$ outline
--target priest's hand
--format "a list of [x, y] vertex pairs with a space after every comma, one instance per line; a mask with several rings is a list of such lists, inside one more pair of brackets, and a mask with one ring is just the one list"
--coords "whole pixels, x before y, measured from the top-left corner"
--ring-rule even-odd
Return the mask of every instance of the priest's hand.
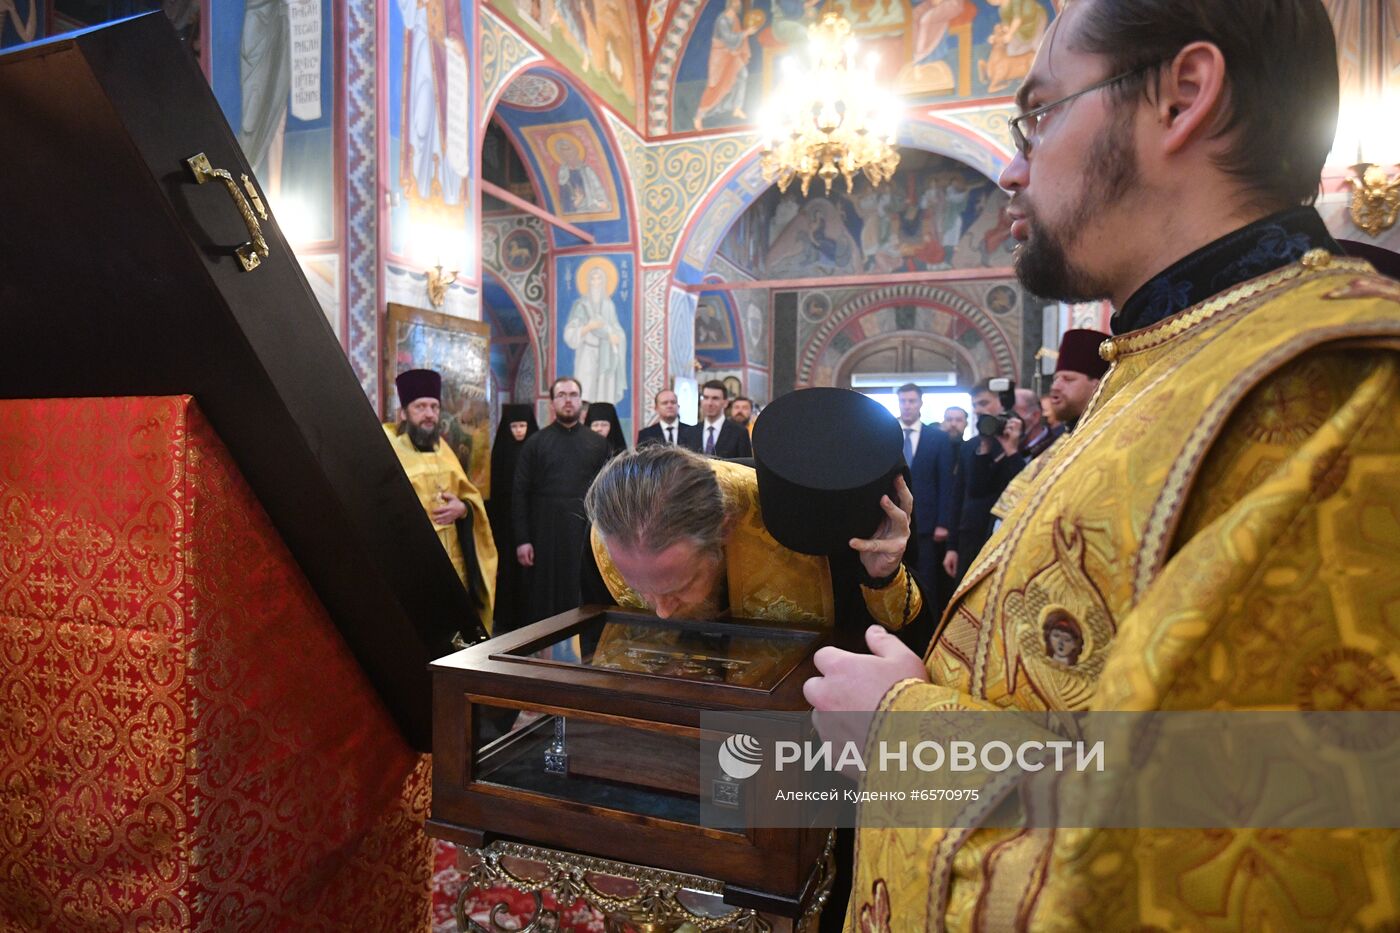
[[910, 531], [910, 517], [913, 507], [913, 497], [904, 479], [902, 475], [896, 479], [896, 494], [899, 500], [897, 506], [888, 495], [882, 497], [880, 504], [886, 515], [872, 539], [850, 539], [850, 546], [859, 553], [861, 561], [870, 577], [878, 579], [890, 576], [898, 569], [906, 549]]
[[466, 515], [469, 507], [456, 496], [449, 493], [444, 492], [439, 494], [438, 500], [440, 504], [432, 513], [432, 518], [435, 524], [443, 526], [451, 525]]
[[[873, 625], [866, 631], [866, 642], [872, 654], [859, 654], [828, 646], [820, 649], [812, 658], [820, 675], [806, 680], [803, 689], [804, 695], [816, 711], [814, 722], [823, 739], [839, 747], [849, 740], [863, 749], [870, 718], [850, 714], [859, 712], [873, 713], [891, 687], [898, 682], [912, 678], [928, 680], [927, 670], [921, 658], [881, 626]], [[846, 714], [837, 716], [821, 716], [822, 712]]]
[[516, 550], [517, 559], [521, 566], [526, 567], [532, 567], [534, 563], [534, 550], [532, 544], [525, 543], [518, 546]]

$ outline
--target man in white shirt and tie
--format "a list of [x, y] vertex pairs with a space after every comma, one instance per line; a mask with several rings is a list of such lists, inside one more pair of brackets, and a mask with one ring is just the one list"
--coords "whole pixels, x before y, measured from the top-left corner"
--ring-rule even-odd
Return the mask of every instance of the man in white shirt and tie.
[[[897, 390], [905, 459], [911, 470], [910, 488], [914, 499], [913, 532], [910, 539], [909, 555], [926, 593], [943, 598], [941, 568], [945, 545], [952, 524], [955, 493], [954, 482], [954, 450], [948, 435], [931, 424], [921, 423], [922, 390], [917, 384], [907, 383]], [[918, 630], [914, 627], [901, 635], [915, 652], [922, 653], [932, 635], [932, 629]], [[936, 620], [941, 613], [941, 605], [936, 597], [935, 612], [928, 618]]]
[[700, 405], [702, 418], [699, 428], [700, 452], [710, 456], [728, 459], [752, 457], [752, 448], [748, 431], [726, 417], [725, 411], [728, 403], [728, 391], [723, 382], [712, 379], [701, 387]]
[[654, 399], [654, 407], [658, 418], [658, 422], [643, 429], [638, 434], [637, 447], [647, 444], [679, 445], [699, 451], [699, 433], [696, 426], [683, 424], [678, 417], [679, 404], [676, 393], [669, 389], [663, 389], [657, 393]]

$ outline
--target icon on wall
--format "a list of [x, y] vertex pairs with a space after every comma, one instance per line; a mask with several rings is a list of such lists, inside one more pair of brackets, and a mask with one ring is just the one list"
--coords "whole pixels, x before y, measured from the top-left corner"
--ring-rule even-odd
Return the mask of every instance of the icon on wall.
[[696, 312], [695, 345], [697, 351], [734, 350], [735, 344], [730, 317], [722, 297], [706, 294], [699, 299]]
[[620, 215], [619, 202], [604, 148], [593, 125], [586, 118], [563, 123], [528, 127], [522, 129], [528, 146], [540, 161], [541, 177], [551, 202], [559, 214], [575, 221], [604, 221], [618, 219]]
[[540, 254], [540, 244], [534, 234], [524, 228], [511, 231], [502, 241], [501, 260], [506, 269], [515, 273], [525, 273], [535, 266]]
[[573, 373], [580, 381], [584, 395], [588, 400], [620, 403], [627, 389], [628, 346], [627, 334], [620, 321], [614, 299], [620, 279], [618, 267], [608, 257], [594, 256], [579, 264], [575, 278], [577, 297], [572, 303], [563, 332], [563, 341], [574, 353]]

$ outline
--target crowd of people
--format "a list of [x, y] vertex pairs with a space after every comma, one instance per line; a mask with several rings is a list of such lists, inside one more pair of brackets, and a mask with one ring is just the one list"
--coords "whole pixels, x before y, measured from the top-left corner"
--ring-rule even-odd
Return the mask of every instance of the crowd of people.
[[[498, 635], [579, 606], [583, 558], [588, 526], [582, 501], [605, 463], [630, 449], [614, 404], [586, 401], [580, 380], [562, 375], [550, 387], [551, 422], [541, 430], [531, 404], [503, 404], [491, 454], [492, 496], [485, 502], [450, 449], [442, 441], [441, 376], [432, 370], [408, 370], [395, 379], [400, 408], [397, 419], [384, 427], [437, 535], [466, 588], [473, 595], [485, 629]], [[700, 425], [680, 422], [676, 394], [667, 388], [653, 398], [657, 421], [639, 432], [637, 446], [674, 446], [717, 458], [747, 458], [752, 452], [753, 401], [743, 396], [730, 399], [725, 383], [713, 379], [702, 386]]]
[[[560, 376], [550, 388], [551, 421], [542, 431], [529, 404], [503, 405], [491, 456], [493, 495], [479, 510], [489, 520], [460, 529], [477, 540], [476, 548], [460, 546], [457, 527], [469, 503], [482, 499], [461, 471], [445, 468], [437, 414], [424, 415], [439, 393], [436, 373], [413, 370], [398, 377], [399, 399], [409, 399], [390, 436], [416, 486], [424, 486], [425, 501], [450, 488], [442, 501], [428, 502], [424, 508], [468, 587], [487, 595], [479, 602], [498, 634], [578, 606], [579, 560], [589, 529], [582, 502], [605, 463], [630, 449], [614, 405], [585, 401], [579, 380]], [[913, 650], [922, 650], [932, 637], [932, 627], [956, 587], [969, 559], [979, 551], [1000, 517], [993, 510], [1014, 477], [1076, 425], [1107, 366], [1097, 351], [1109, 334], [1076, 329], [1065, 334], [1053, 382], [1044, 397], [1024, 388], [997, 392], [989, 378], [973, 388], [971, 412], [955, 405], [945, 410], [941, 423], [921, 423], [922, 388], [910, 382], [897, 391], [912, 505], [906, 559], [932, 609], [922, 624], [904, 629], [900, 636]], [[653, 397], [655, 421], [638, 432], [637, 448], [671, 446], [714, 458], [745, 461], [753, 456], [754, 403], [743, 395], [730, 399], [724, 383], [714, 379], [701, 385], [698, 424], [681, 422], [676, 392], [664, 388]], [[468, 580], [468, 568], [477, 566], [491, 541], [496, 580]], [[418, 480], [428, 460], [451, 473], [451, 482]]]

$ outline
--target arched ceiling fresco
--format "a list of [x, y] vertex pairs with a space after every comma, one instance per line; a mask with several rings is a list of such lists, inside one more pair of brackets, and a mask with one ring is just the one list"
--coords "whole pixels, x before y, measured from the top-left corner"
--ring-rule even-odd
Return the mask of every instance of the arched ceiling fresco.
[[680, 133], [751, 125], [760, 102], [777, 87], [781, 59], [803, 46], [807, 25], [819, 10], [836, 9], [849, 20], [864, 55], [877, 55], [876, 74], [913, 104], [993, 100], [1013, 94], [1059, 5], [1048, 0], [827, 0], [677, 0], [658, 25], [654, 9], [648, 11], [648, 29], [655, 28], [654, 59], [647, 90], [647, 124], [651, 134]]
[[[550, 68], [531, 68], [512, 79], [501, 92], [493, 116], [504, 128], [528, 166], [543, 208], [592, 235], [598, 245], [631, 243], [632, 222], [628, 195], [630, 180], [620, 164], [609, 129], [596, 108], [569, 76]], [[580, 246], [583, 241], [559, 228], [550, 228], [556, 247]]]

